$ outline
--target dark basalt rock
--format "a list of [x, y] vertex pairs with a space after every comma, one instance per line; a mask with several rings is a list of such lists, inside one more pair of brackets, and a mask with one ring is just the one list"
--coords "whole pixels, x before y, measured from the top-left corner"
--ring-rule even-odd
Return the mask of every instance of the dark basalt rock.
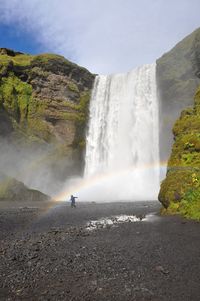
[[170, 51], [166, 53], [160, 58], [157, 61], [157, 81], [160, 104], [159, 103], [160, 121], [160, 144], [161, 146], [160, 153], [162, 161], [166, 161], [170, 154], [170, 150], [173, 142], [173, 137], [171, 133], [172, 129], [174, 123], [180, 115], [181, 111], [190, 105], [193, 105], [193, 98], [195, 91], [199, 85], [200, 55], [200, 29], [199, 28], [180, 42]]

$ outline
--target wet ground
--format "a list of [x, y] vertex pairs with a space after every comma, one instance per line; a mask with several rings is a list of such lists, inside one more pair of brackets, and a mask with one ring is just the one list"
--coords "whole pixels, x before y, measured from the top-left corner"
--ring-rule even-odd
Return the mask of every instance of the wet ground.
[[136, 203], [114, 203], [100, 204], [78, 203], [75, 209], [64, 203], [31, 203], [22, 204], [16, 203], [0, 203], [0, 300], [87, 300], [95, 301], [124, 300], [137, 301], [148, 300], [157, 301], [168, 300], [196, 301], [200, 300], [200, 224], [192, 221], [187, 221], [178, 217], [159, 217], [159, 202], [140, 202]]

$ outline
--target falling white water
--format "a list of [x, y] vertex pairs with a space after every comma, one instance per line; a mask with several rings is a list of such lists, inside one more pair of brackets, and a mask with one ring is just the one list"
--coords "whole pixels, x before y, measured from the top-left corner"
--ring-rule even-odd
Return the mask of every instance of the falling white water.
[[159, 150], [158, 101], [156, 91], [156, 64], [150, 64], [137, 68], [126, 74], [117, 74], [106, 76], [97, 76], [94, 85], [90, 106], [90, 117], [87, 138], [85, 164], [85, 178], [90, 179], [98, 179], [93, 188], [86, 192], [87, 198], [95, 200], [107, 201], [114, 200], [138, 200], [157, 199], [157, 195], [159, 183], [159, 172], [158, 168], [159, 156]]

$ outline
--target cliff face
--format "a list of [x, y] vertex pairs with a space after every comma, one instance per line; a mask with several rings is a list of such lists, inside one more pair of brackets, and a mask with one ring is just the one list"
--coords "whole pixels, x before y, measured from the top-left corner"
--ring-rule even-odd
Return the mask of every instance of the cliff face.
[[165, 54], [159, 59], [157, 61], [157, 80], [160, 103], [160, 142], [161, 148], [160, 150], [161, 160], [166, 160], [169, 156], [173, 138], [171, 132], [174, 122], [179, 116], [181, 111], [189, 105], [193, 104], [194, 91], [196, 90], [199, 84], [199, 78], [198, 80], [200, 61], [200, 29], [197, 29], [174, 47], [171, 51]]
[[25, 183], [44, 191], [57, 189], [51, 185], [54, 183], [56, 187], [69, 176], [81, 174], [82, 170], [83, 156], [85, 144], [85, 132], [88, 115], [88, 106], [92, 87], [95, 76], [85, 69], [70, 62], [61, 56], [50, 54], [44, 54], [33, 56], [12, 51], [1, 47], [0, 52], [0, 140], [2, 156], [1, 155], [0, 166], [2, 171], [25, 181]]
[[159, 200], [167, 210], [170, 213], [179, 213], [187, 217], [200, 220], [200, 87], [195, 96], [195, 103], [193, 108], [186, 109], [181, 113], [181, 117], [177, 120], [173, 128], [174, 138], [175, 136], [175, 142], [173, 146], [172, 151], [168, 164], [168, 169], [166, 179], [162, 182], [159, 196]]

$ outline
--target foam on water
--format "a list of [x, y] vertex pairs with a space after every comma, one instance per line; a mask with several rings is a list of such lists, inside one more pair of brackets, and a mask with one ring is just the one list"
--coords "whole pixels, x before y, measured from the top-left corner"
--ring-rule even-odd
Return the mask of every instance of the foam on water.
[[152, 213], [151, 214], [143, 215], [135, 216], [137, 215], [119, 215], [108, 217], [103, 218], [96, 220], [89, 221], [86, 226], [86, 230], [92, 231], [94, 230], [108, 228], [119, 225], [120, 224], [125, 223], [144, 222], [148, 222], [157, 220], [159, 217]]

